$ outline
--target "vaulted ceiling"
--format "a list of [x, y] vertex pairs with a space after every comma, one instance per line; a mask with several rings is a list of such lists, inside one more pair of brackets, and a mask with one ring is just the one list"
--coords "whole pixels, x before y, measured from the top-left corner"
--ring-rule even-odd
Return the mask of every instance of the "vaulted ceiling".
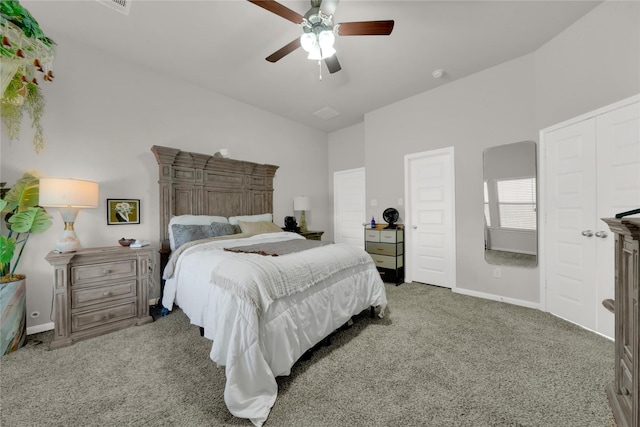
[[[361, 122], [365, 113], [534, 51], [598, 5], [601, 1], [524, 0], [510, 1], [466, 1], [340, 0], [335, 13], [335, 22], [367, 21], [392, 19], [396, 24], [390, 36], [338, 36], [335, 45], [342, 70], [330, 75], [325, 65], [308, 59], [301, 48], [273, 64], [264, 59], [303, 33], [301, 27], [245, 0], [207, 1], [169, 0], [130, 0], [129, 15], [124, 15], [93, 0], [71, 1], [41, 1], [21, 0], [22, 4], [34, 15], [47, 35], [55, 39], [56, 34], [72, 37], [87, 45], [170, 76], [178, 81], [187, 81], [317, 129], [329, 132]], [[302, 15], [311, 7], [308, 1], [280, 1], [283, 5]], [[340, 113], [337, 117], [325, 120], [312, 114], [327, 108]], [[442, 77], [436, 78], [431, 74], [438, 69], [444, 70]]]

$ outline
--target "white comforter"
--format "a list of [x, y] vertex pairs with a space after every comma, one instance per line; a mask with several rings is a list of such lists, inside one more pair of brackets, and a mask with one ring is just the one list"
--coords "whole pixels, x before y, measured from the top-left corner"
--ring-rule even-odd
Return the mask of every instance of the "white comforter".
[[[225, 271], [218, 264], [224, 259], [262, 256], [251, 254], [239, 254], [223, 251], [223, 247], [235, 247], [267, 242], [304, 238], [294, 233], [284, 232], [261, 234], [239, 239], [212, 241], [185, 249], [175, 263], [173, 276], [165, 281], [163, 306], [170, 310], [175, 302], [186, 314], [192, 323], [205, 329], [205, 337], [213, 341], [210, 358], [226, 369], [225, 401], [230, 412], [237, 417], [250, 419], [255, 426], [261, 426], [267, 418], [277, 396], [276, 376], [288, 375], [292, 366], [302, 354], [355, 315], [371, 306], [381, 306], [381, 315], [387, 303], [384, 285], [372, 261], [364, 251], [355, 250], [353, 256], [357, 258], [364, 253], [367, 265], [351, 269], [347, 275], [344, 269], [309, 286], [303, 286], [301, 291], [273, 300], [264, 298], [258, 306], [250, 299], [236, 293], [234, 287], [212, 283], [211, 277], [217, 277]], [[327, 257], [326, 251], [333, 246], [345, 257], [351, 250], [338, 245], [325, 246], [300, 253], [280, 256], [283, 262], [296, 264], [294, 257], [313, 267], [308, 261], [313, 251], [318, 251], [319, 257]]]

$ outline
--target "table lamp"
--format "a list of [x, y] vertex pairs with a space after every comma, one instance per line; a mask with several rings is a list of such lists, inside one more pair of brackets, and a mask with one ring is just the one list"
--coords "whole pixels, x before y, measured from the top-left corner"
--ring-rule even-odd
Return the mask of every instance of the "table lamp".
[[81, 248], [80, 242], [74, 230], [74, 223], [81, 208], [96, 208], [98, 205], [98, 183], [85, 180], [66, 178], [40, 178], [39, 188], [40, 186], [39, 202], [40, 206], [47, 207], [55, 207], [59, 208], [65, 225], [65, 228], [62, 235], [56, 243], [55, 251], [60, 252], [74, 252]]
[[310, 199], [306, 196], [298, 196], [294, 198], [294, 211], [301, 211], [300, 224], [300, 232], [308, 232], [307, 225], [305, 215], [305, 211], [310, 209]]

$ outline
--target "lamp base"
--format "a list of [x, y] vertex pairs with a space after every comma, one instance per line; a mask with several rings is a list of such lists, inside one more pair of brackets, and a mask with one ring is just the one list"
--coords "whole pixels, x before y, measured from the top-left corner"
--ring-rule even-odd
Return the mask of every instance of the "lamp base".
[[74, 230], [74, 223], [79, 212], [79, 208], [60, 208], [61, 215], [65, 224], [65, 228], [61, 236], [56, 243], [55, 251], [63, 253], [68, 252], [74, 252], [80, 249], [80, 242]]
[[302, 232], [306, 232], [308, 231], [307, 226], [305, 214], [305, 211], [303, 210], [301, 211], [300, 226], [300, 231]]
[[80, 242], [76, 235], [75, 230], [65, 230], [61, 236], [56, 243], [55, 250], [57, 252], [65, 253], [68, 252], [74, 252], [80, 249]]

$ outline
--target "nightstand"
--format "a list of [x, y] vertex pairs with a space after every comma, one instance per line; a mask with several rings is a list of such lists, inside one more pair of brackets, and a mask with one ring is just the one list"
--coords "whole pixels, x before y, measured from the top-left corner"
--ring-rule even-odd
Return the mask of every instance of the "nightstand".
[[308, 240], [315, 240], [320, 241], [321, 237], [324, 232], [325, 231], [312, 231], [310, 230], [306, 232], [298, 231], [298, 235], [299, 234], [303, 236]]
[[295, 230], [289, 230], [283, 227], [282, 226], [283, 231], [285, 231], [294, 232], [303, 236], [308, 240], [315, 240], [320, 241], [324, 231], [313, 231], [309, 230], [305, 232], [302, 232], [298, 226]]
[[151, 271], [152, 248], [146, 247], [133, 249], [126, 247], [105, 247], [85, 249], [68, 253], [60, 253], [50, 252], [45, 258], [54, 268], [54, 335], [49, 348], [54, 349], [67, 346], [77, 341], [105, 334], [134, 325], [140, 325], [154, 321], [149, 312], [147, 292]]

